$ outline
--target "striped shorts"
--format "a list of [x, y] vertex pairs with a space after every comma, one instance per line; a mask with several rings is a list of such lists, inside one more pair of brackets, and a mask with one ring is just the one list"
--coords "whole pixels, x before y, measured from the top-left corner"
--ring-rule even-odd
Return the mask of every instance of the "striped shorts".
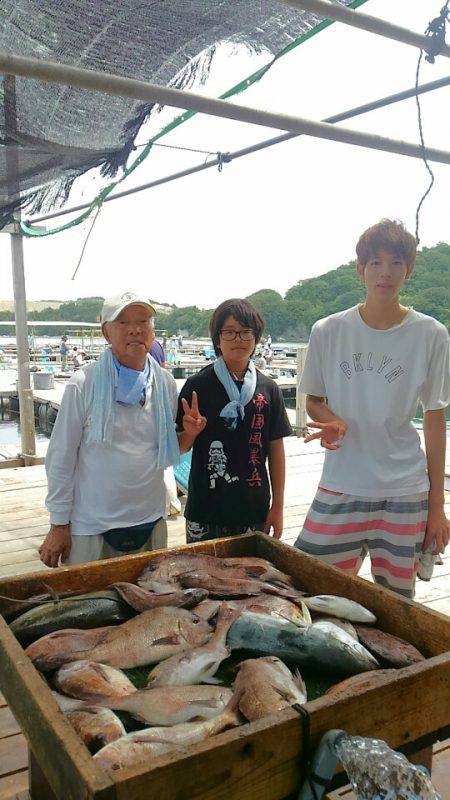
[[384, 499], [360, 497], [330, 491], [319, 487], [304, 523], [303, 528], [295, 543], [295, 547], [353, 575], [357, 574], [366, 555], [370, 555], [372, 576], [377, 583], [410, 598], [414, 596], [414, 586], [422, 544], [425, 535], [428, 512], [428, 492]]

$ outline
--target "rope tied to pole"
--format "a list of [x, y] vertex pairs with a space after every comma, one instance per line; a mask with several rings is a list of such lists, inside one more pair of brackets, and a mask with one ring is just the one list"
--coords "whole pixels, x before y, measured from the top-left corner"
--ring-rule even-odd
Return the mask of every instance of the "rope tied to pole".
[[225, 163], [230, 163], [232, 159], [231, 158], [230, 153], [223, 153], [219, 151], [218, 150], [217, 155], [218, 164], [217, 164], [219, 173], [220, 172], [222, 172], [224, 162]]
[[[415, 220], [415, 235], [417, 246], [420, 242], [420, 214], [422, 206], [433, 186], [435, 181], [434, 173], [427, 159], [423, 129], [421, 107], [419, 97], [419, 78], [421, 63], [424, 52], [421, 48], [417, 64], [415, 86], [416, 92], [415, 97], [416, 101], [420, 142], [422, 153], [423, 162], [430, 177], [429, 185], [419, 201], [416, 211]], [[428, 50], [425, 60], [431, 64], [435, 64], [435, 57], [441, 52], [445, 45], [446, 28], [446, 24], [450, 16], [449, 8], [450, 0], [446, 0], [445, 4], [441, 9], [439, 16], [430, 21], [426, 29], [425, 34], [430, 39], [431, 45]]]
[[432, 64], [435, 64], [435, 57], [441, 53], [445, 45], [446, 28], [446, 24], [449, 19], [449, 4], [450, 0], [447, 1], [441, 10], [439, 16], [430, 21], [424, 34], [430, 39], [430, 46], [424, 60]]

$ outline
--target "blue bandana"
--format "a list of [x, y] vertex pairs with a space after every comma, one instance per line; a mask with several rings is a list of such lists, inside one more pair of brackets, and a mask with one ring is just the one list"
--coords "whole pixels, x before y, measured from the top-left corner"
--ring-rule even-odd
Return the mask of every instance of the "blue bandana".
[[145, 403], [146, 395], [146, 388], [150, 373], [150, 361], [147, 357], [146, 363], [142, 371], [138, 371], [127, 367], [121, 364], [113, 354], [113, 361], [117, 371], [117, 382], [115, 388], [115, 401], [123, 405], [132, 406]]
[[225, 419], [227, 426], [230, 430], [236, 430], [239, 419], [243, 420], [245, 413], [245, 407], [251, 400], [255, 392], [257, 379], [256, 370], [253, 362], [249, 361], [248, 367], [241, 388], [239, 389], [229, 372], [222, 355], [214, 363], [214, 371], [218, 379], [223, 386], [228, 396], [229, 400], [220, 413], [220, 417]]

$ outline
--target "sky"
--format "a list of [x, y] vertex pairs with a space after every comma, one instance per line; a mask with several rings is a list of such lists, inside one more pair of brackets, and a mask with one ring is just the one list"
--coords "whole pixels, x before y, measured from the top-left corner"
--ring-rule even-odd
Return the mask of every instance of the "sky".
[[[24, 242], [27, 300], [66, 300], [95, 295], [105, 296], [128, 289], [143, 292], [157, 302], [212, 308], [228, 296], [243, 296], [268, 287], [284, 294], [295, 282], [325, 273], [354, 258], [356, 240], [363, 231], [383, 217], [399, 218], [414, 232], [416, 206], [430, 179], [421, 160], [303, 136], [225, 165], [222, 172], [213, 169], [105, 205], [98, 217], [75, 280], [71, 280], [91, 223], [61, 234]], [[264, 78], [233, 101], [316, 120], [414, 86], [418, 49], [336, 23], [278, 61]], [[210, 151], [233, 151], [278, 134], [272, 129], [198, 115], [163, 140], [168, 144]], [[435, 184], [421, 211], [420, 245], [430, 247], [440, 241], [449, 241], [450, 166], [434, 164]], [[344, 122], [346, 127], [418, 143], [415, 99]], [[422, 33], [431, 19], [438, 14], [443, 0], [369, 0], [360, 10]], [[450, 87], [422, 96], [421, 103], [426, 145], [449, 150], [450, 116]], [[156, 148], [120, 189], [128, 188], [203, 162], [206, 156], [184, 151]], [[231, 55], [225, 47], [203, 91], [213, 97], [250, 73], [263, 62]], [[9, 235], [0, 236], [0, 300], [13, 299]], [[90, 174], [76, 182], [69, 205], [91, 199], [100, 188], [97, 176]], [[433, 66], [422, 60], [421, 83], [449, 75], [450, 60], [440, 57]], [[149, 134], [142, 129], [138, 141], [145, 141]]]

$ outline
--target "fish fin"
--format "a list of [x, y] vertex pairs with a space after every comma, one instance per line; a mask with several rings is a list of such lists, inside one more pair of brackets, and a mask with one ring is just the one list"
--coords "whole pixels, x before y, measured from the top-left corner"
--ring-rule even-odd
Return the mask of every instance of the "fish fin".
[[186, 705], [200, 706], [199, 705], [209, 708], [217, 708], [221, 706], [218, 700], [213, 698], [209, 700], [199, 700], [198, 698], [194, 700], [186, 701]]
[[297, 667], [294, 671], [293, 676], [293, 681], [295, 684], [305, 696], [306, 698], [307, 694], [306, 686], [303, 680], [300, 672], [298, 668]]
[[179, 635], [175, 633], [167, 635], [169, 636], [162, 637], [153, 641], [153, 645], [163, 645], [168, 644], [166, 645], [174, 644], [172, 645], [180, 644], [181, 640]]
[[311, 615], [309, 609], [305, 603], [304, 601], [300, 601], [300, 606], [303, 616], [308, 625], [312, 624], [312, 620]]
[[206, 718], [202, 715], [198, 714], [188, 719], [187, 722], [201, 722], [205, 721]]
[[224, 685], [224, 681], [215, 677], [210, 677], [202, 680], [202, 684], [213, 685]]
[[51, 598], [54, 604], [58, 603], [60, 599], [60, 596], [58, 592], [51, 586], [45, 583], [43, 583], [43, 585], [47, 590], [51, 596]]

